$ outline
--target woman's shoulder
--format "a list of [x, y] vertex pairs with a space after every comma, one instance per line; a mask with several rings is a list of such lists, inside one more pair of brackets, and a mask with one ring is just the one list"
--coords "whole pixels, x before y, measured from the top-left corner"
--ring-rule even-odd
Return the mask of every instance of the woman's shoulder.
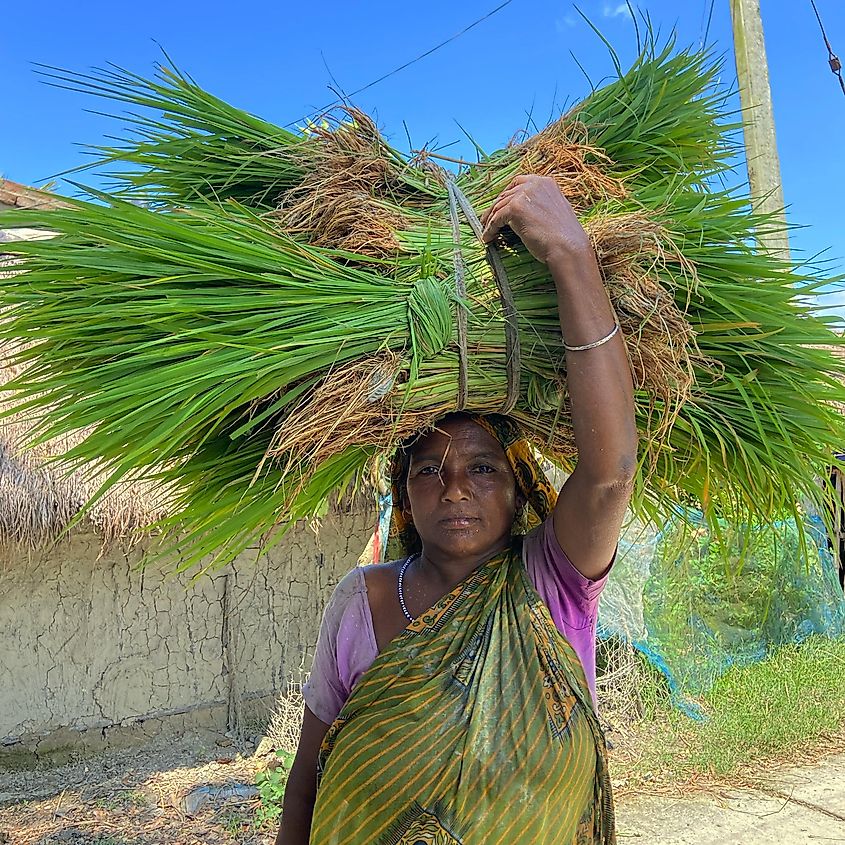
[[364, 578], [364, 570], [368, 567], [356, 566], [344, 575], [338, 582], [334, 589], [333, 598], [338, 597], [351, 596], [362, 592], [366, 592], [366, 586]]
[[378, 587], [384, 583], [390, 583], [395, 582], [401, 561], [396, 560], [376, 563], [358, 567], [367, 589]]
[[362, 568], [356, 567], [344, 575], [337, 584], [325, 608], [309, 680], [303, 691], [308, 707], [323, 722], [330, 724], [338, 714], [362, 668], [369, 665], [376, 653], [367, 599], [367, 591]]
[[523, 538], [522, 559], [532, 584], [549, 605], [548, 597], [552, 594], [568, 595], [569, 599], [593, 612], [597, 604], [598, 598], [607, 581], [612, 563], [598, 579], [592, 580], [581, 574], [570, 560], [557, 537], [554, 527], [553, 517], [549, 516], [541, 525], [535, 528]]
[[325, 617], [337, 620], [350, 610], [365, 607], [378, 607], [383, 596], [391, 595], [395, 592], [398, 570], [401, 560], [361, 566], [357, 566], [343, 576], [337, 584], [326, 608]]
[[337, 629], [343, 617], [353, 610], [366, 603], [366, 597], [367, 589], [362, 567], [355, 567], [344, 575], [337, 583], [325, 606], [323, 616], [323, 628]]

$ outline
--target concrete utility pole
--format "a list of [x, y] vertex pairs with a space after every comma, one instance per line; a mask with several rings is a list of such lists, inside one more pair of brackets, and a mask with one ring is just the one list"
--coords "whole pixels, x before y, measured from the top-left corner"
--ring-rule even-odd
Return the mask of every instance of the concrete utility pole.
[[[776, 140], [767, 61], [759, 0], [729, 0], [733, 26], [735, 56], [744, 124], [744, 136], [753, 210], [766, 214], [774, 214], [785, 223], [784, 202]], [[789, 244], [786, 230], [778, 233], [764, 233], [758, 240], [770, 250], [789, 259]]]

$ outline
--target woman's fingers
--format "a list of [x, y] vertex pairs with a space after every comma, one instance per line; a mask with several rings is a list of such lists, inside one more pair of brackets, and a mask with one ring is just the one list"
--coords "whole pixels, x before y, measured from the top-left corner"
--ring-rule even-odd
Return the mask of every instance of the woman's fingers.
[[502, 192], [487, 213], [482, 221], [486, 226], [481, 238], [486, 242], [492, 241], [498, 231], [510, 222], [513, 215], [517, 210], [531, 204], [531, 197], [527, 190], [521, 186], [529, 179], [526, 177], [516, 177], [513, 185]]
[[530, 182], [536, 179], [536, 176], [519, 175], [513, 178], [506, 189], [507, 190], [516, 186]]
[[499, 231], [505, 226], [509, 224], [511, 217], [511, 201], [508, 199], [496, 203], [491, 211], [482, 234], [482, 240], [486, 243], [491, 242]]
[[491, 214], [493, 210], [500, 201], [505, 199], [512, 198], [520, 186], [532, 180], [533, 177], [521, 175], [513, 178], [497, 197], [493, 204], [480, 218], [482, 223], [486, 225], [486, 220]]
[[494, 201], [492, 205], [484, 212], [480, 219], [482, 224], [486, 225], [487, 221], [501, 204], [513, 198], [515, 191], [514, 189], [505, 189]]
[[575, 218], [570, 205], [553, 179], [534, 175], [514, 177], [497, 198], [482, 220], [484, 227], [481, 240], [489, 244], [503, 227], [508, 226], [520, 237], [526, 247], [537, 260], [545, 261], [551, 250], [550, 239], [560, 238], [566, 240], [568, 231], [574, 223], [579, 232], [583, 231]]
[[502, 197], [500, 196], [485, 215], [485, 219], [481, 222], [486, 226], [489, 222], [503, 207], [509, 203], [511, 197]]
[[575, 251], [584, 252], [593, 249], [570, 204], [553, 178], [539, 175], [514, 176], [483, 217], [484, 228], [481, 239], [486, 243], [492, 242], [502, 227], [509, 226], [522, 241], [527, 250], [539, 261], [547, 262], [552, 254]]

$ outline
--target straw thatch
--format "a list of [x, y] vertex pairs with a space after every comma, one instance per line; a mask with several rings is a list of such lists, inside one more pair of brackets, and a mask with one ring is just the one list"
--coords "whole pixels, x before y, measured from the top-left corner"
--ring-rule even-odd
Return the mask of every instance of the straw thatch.
[[52, 195], [7, 179], [0, 178], [0, 207], [15, 208], [52, 208], [61, 207], [62, 203]]
[[[28, 441], [32, 424], [22, 413], [0, 419], [0, 543], [37, 548], [55, 542], [74, 520], [97, 491], [102, 481], [102, 473], [93, 468], [78, 467], [72, 472], [50, 461], [84, 439], [84, 431], [27, 449], [24, 444]], [[167, 501], [166, 491], [149, 482], [136, 481], [116, 487], [92, 507], [84, 516], [84, 523], [102, 536], [104, 547], [117, 542], [130, 545], [144, 537], [144, 527], [165, 514]], [[61, 204], [52, 197], [9, 180], [0, 179], [0, 207], [27, 208], [56, 207]], [[0, 230], [0, 267], [7, 267], [0, 275], [7, 275], [14, 261], [2, 254], [2, 243], [50, 236], [43, 231], [27, 229]], [[18, 374], [18, 369], [9, 363], [11, 348], [0, 349], [0, 388]], [[9, 408], [9, 396], [0, 390], [0, 411]]]

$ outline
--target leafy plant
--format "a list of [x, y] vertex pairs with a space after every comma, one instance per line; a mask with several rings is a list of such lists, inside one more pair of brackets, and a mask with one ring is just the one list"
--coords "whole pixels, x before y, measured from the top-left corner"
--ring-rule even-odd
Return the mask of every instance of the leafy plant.
[[255, 825], [259, 827], [276, 822], [282, 812], [285, 789], [295, 755], [291, 752], [277, 751], [275, 764], [257, 773], [255, 777], [255, 784], [259, 792], [260, 803], [255, 816]]
[[244, 814], [234, 810], [230, 810], [222, 814], [218, 817], [217, 821], [230, 837], [237, 837], [248, 823], [248, 820]]

